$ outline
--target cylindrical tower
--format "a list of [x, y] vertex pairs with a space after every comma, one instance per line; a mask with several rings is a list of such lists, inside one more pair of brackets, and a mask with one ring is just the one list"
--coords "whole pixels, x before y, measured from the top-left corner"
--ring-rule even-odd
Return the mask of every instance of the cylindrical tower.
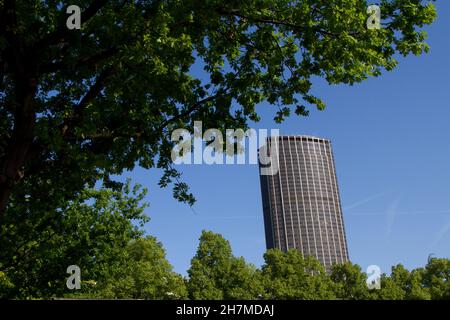
[[[260, 163], [260, 176], [267, 248], [277, 248], [284, 251], [295, 247], [306, 256], [314, 256], [327, 268], [333, 264], [345, 262], [349, 259], [341, 205], [331, 142], [325, 139], [308, 136], [281, 136], [267, 140], [268, 152], [278, 152], [278, 165], [272, 175], [261, 175], [262, 166]], [[273, 147], [275, 143], [279, 144], [277, 148]]]

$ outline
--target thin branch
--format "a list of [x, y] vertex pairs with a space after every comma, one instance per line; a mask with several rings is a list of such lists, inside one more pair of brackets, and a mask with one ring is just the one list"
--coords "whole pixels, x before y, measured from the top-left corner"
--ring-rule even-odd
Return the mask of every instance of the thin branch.
[[201, 100], [195, 103], [188, 108], [184, 111], [176, 115], [171, 118], [164, 121], [158, 129], [157, 127], [157, 131], [161, 131], [162, 130], [169, 124], [180, 119], [184, 118], [188, 116], [199, 108], [203, 105], [209, 102], [213, 101], [218, 98], [221, 97], [225, 96], [227, 94], [222, 93], [218, 93], [220, 94], [217, 94]]
[[104, 132], [88, 136], [83, 140], [109, 140], [117, 138], [133, 139], [137, 139], [141, 138], [144, 134], [143, 130], [132, 134], [130, 133], [124, 133], [115, 131], [111, 131], [109, 132]]
[[63, 61], [54, 62], [42, 66], [39, 71], [41, 75], [43, 74], [66, 70], [77, 69], [84, 67], [90, 67], [98, 64], [102, 62], [115, 56], [119, 51], [118, 47], [113, 47], [91, 56], [84, 56], [80, 57], [76, 63], [72, 67]]
[[[237, 10], [233, 10], [229, 11], [222, 9], [218, 9], [219, 13], [224, 15], [233, 16], [253, 22], [259, 23], [268, 24], [279, 26], [285, 26], [297, 31], [304, 31], [310, 29], [323, 35], [329, 36], [335, 38], [340, 36], [340, 34], [332, 32], [318, 28], [310, 27], [306, 27], [292, 23], [292, 22], [273, 19], [272, 18], [258, 17], [254, 17], [243, 14]], [[353, 36], [359, 34], [359, 32], [352, 32], [348, 34]]]
[[91, 87], [86, 94], [81, 100], [74, 108], [74, 113], [72, 117], [64, 121], [60, 128], [61, 136], [66, 136], [70, 131], [71, 129], [82, 121], [84, 113], [86, 106], [96, 98], [104, 88], [106, 80], [112, 76], [117, 71], [112, 67], [108, 67], [98, 76], [95, 83]]

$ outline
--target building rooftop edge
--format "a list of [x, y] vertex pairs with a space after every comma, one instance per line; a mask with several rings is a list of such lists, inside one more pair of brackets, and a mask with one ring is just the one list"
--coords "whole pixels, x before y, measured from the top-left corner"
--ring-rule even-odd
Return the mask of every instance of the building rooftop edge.
[[[330, 141], [330, 139], [324, 138], [319, 137], [310, 135], [280, 135], [277, 137], [281, 138], [285, 138], [300, 139], [311, 139], [315, 140]], [[269, 139], [270, 137], [266, 138]]]

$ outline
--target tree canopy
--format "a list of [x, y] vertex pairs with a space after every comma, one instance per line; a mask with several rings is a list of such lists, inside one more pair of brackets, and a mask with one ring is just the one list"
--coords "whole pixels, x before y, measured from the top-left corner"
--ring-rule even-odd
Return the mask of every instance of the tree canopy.
[[119, 192], [106, 188], [84, 190], [77, 198], [55, 211], [46, 211], [46, 207], [30, 211], [26, 209], [26, 204], [11, 208], [14, 214], [6, 216], [4, 222], [0, 227], [0, 295], [12, 298], [43, 297], [62, 296], [67, 293], [66, 282], [66, 270], [69, 265], [76, 265], [81, 267], [83, 286], [86, 290], [96, 281], [100, 287], [106, 278], [112, 278], [111, 266], [124, 265], [130, 241], [136, 241], [144, 235], [141, 227], [149, 220], [144, 213], [146, 204], [141, 202], [146, 192], [137, 186], [132, 188], [128, 182]]
[[[45, 203], [48, 209], [56, 210], [68, 199], [74, 199], [86, 186], [91, 187], [100, 179], [110, 183], [110, 176], [139, 165], [145, 168], [158, 167], [164, 171], [160, 184], [164, 187], [172, 183], [175, 198], [192, 204], [195, 199], [172, 166], [170, 157], [171, 145], [169, 136], [173, 129], [191, 126], [194, 120], [202, 120], [208, 128], [246, 128], [248, 121], [260, 119], [255, 106], [265, 101], [274, 106], [274, 119], [279, 122], [292, 112], [306, 116], [311, 105], [323, 109], [325, 104], [312, 90], [313, 77], [323, 78], [330, 84], [353, 84], [393, 69], [397, 64], [396, 55], [420, 54], [428, 50], [425, 40], [424, 25], [432, 23], [436, 16], [434, 4], [419, 0], [384, 0], [380, 2], [382, 29], [367, 29], [367, 0], [258, 0], [234, 1], [120, 0], [76, 1], [81, 9], [81, 30], [71, 30], [66, 27], [68, 1], [26, 1], [4, 0], [0, 3], [0, 217], [27, 196], [30, 205], [41, 206]], [[201, 72], [192, 72], [193, 65], [200, 66]]]
[[332, 299], [335, 297], [332, 283], [324, 268], [317, 259], [310, 257], [303, 257], [298, 250], [292, 249], [285, 253], [278, 250], [270, 250], [264, 255], [265, 263], [262, 268], [263, 277], [265, 282], [266, 292], [266, 297], [270, 299], [279, 299], [283, 300], [290, 299], [299, 299], [306, 300], [321, 299], [319, 300]]
[[202, 299], [239, 299], [304, 300], [326, 300], [330, 299], [345, 300], [415, 300], [448, 299], [450, 263], [450, 259], [436, 258], [430, 259], [424, 268], [418, 268], [410, 271], [400, 264], [392, 267], [391, 273], [382, 275], [379, 289], [370, 289], [366, 282], [368, 277], [359, 265], [348, 262], [344, 264], [335, 264], [327, 271], [315, 257], [305, 257], [298, 251], [293, 249], [286, 252], [274, 249], [268, 250], [264, 256], [264, 264], [258, 269], [246, 263], [244, 259], [235, 257], [232, 253], [230, 243], [219, 234], [208, 231], [204, 231], [201, 236], [197, 252], [192, 260], [186, 281], [190, 298], [195, 300]]
[[[132, 199], [125, 197], [119, 199], [105, 190], [96, 191], [95, 196], [107, 201], [96, 199], [90, 204], [74, 203], [66, 218], [56, 222], [60, 227], [46, 228], [41, 238], [30, 239], [29, 235], [14, 235], [18, 243], [15, 249], [0, 255], [0, 298], [67, 298], [152, 299], [233, 300], [237, 299], [250, 300], [277, 299], [324, 300], [330, 299], [347, 300], [412, 300], [449, 299], [449, 285], [450, 259], [431, 258], [425, 267], [410, 271], [400, 264], [392, 268], [390, 275], [382, 274], [380, 290], [369, 289], [366, 283], [367, 276], [358, 265], [350, 263], [334, 265], [328, 271], [313, 257], [304, 257], [296, 249], [285, 252], [269, 249], [264, 256], [264, 264], [258, 268], [246, 262], [244, 258], [234, 256], [229, 242], [219, 234], [208, 231], [202, 233], [197, 250], [185, 277], [174, 272], [166, 258], [163, 246], [153, 237], [146, 235], [131, 223], [131, 218], [142, 221], [140, 210]], [[66, 286], [66, 269], [69, 264], [77, 264], [81, 270], [81, 290], [69, 290]], [[73, 220], [76, 216], [87, 221], [74, 228]], [[127, 214], [120, 214], [115, 208], [128, 207]]]
[[247, 264], [243, 258], [233, 257], [230, 243], [220, 235], [211, 232], [203, 231], [200, 240], [197, 252], [191, 262], [191, 266], [187, 273], [189, 277], [187, 283], [190, 296], [191, 299], [212, 299], [216, 300], [225, 299], [258, 299], [263, 292], [260, 272], [253, 266]]
[[74, 297], [100, 298], [121, 299], [150, 299], [154, 300], [165, 299], [183, 299], [187, 298], [187, 290], [182, 276], [174, 272], [170, 263], [166, 260], [165, 253], [161, 243], [157, 242], [156, 238], [147, 236], [148, 237], [131, 240], [125, 248], [121, 256], [117, 257], [111, 264], [104, 266], [101, 281], [96, 283], [94, 287], [89, 288], [83, 292], [74, 294]]

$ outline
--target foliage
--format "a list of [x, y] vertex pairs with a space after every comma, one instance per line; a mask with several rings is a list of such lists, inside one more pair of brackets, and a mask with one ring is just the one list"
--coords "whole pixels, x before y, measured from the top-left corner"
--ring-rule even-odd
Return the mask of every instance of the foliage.
[[[55, 211], [45, 211], [45, 205], [39, 210], [30, 210], [25, 202], [10, 209], [15, 213], [7, 216], [4, 224], [0, 226], [0, 295], [15, 298], [63, 296], [67, 292], [66, 283], [66, 270], [69, 265], [78, 265], [82, 271], [82, 279], [87, 281], [88, 286], [94, 282], [100, 282], [106, 275], [104, 269], [124, 257], [128, 243], [134, 239], [139, 239], [143, 234], [140, 228], [148, 219], [144, 214], [145, 204], [141, 203], [146, 192], [137, 186], [133, 188], [127, 183], [120, 192], [105, 188], [97, 190], [85, 190], [75, 200], [68, 202], [66, 206]], [[7, 286], [2, 284], [5, 280], [11, 285]]]
[[[185, 279], [173, 271], [162, 246], [154, 237], [144, 235], [129, 223], [127, 229], [119, 225], [123, 218], [113, 217], [116, 213], [111, 207], [135, 207], [131, 211], [140, 210], [125, 197], [120, 201], [104, 194], [110, 191], [102, 190], [93, 193], [103, 199], [110, 198], [109, 205], [98, 200], [88, 205], [84, 202], [69, 210], [70, 214], [83, 214], [84, 219], [93, 219], [91, 215], [94, 211], [98, 213], [97, 218], [76, 228], [69, 228], [70, 224], [58, 235], [54, 229], [54, 241], [37, 240], [26, 247], [34, 249], [26, 252], [14, 265], [6, 265], [5, 254], [0, 261], [0, 298], [47, 298], [51, 297], [129, 299], [188, 299], [201, 300], [242, 299], [246, 300], [267, 299], [293, 299], [324, 300], [329, 299], [352, 300], [410, 300], [449, 299], [449, 287], [450, 259], [432, 258], [425, 267], [409, 271], [399, 264], [393, 267], [390, 275], [382, 274], [380, 290], [368, 290], [366, 283], [366, 275], [358, 265], [349, 263], [334, 265], [327, 271], [314, 257], [303, 257], [296, 249], [284, 252], [274, 249], [268, 250], [264, 256], [265, 262], [260, 270], [249, 264], [244, 259], [233, 256], [230, 244], [219, 234], [207, 231], [202, 232], [198, 249], [191, 262], [191, 266]], [[65, 286], [65, 269], [69, 263], [79, 264], [82, 271], [81, 290], [69, 291]], [[73, 242], [81, 235], [91, 245], [70, 248], [58, 237], [62, 234]], [[105, 239], [114, 235], [101, 229], [99, 221], [115, 227], [115, 235], [127, 234], [117, 242]], [[16, 252], [21, 254], [21, 249]]]
[[183, 278], [179, 275], [172, 271], [172, 267], [165, 257], [165, 252], [161, 244], [157, 242], [154, 237], [147, 237], [131, 241], [127, 246], [123, 255], [112, 263], [104, 267], [103, 281], [88, 289], [89, 290], [69, 296], [74, 297], [101, 298], [118, 299], [180, 299], [187, 298], [187, 292]]
[[190, 298], [195, 300], [208, 299], [218, 300], [223, 299], [257, 299], [262, 292], [260, 275], [253, 266], [247, 265], [243, 258], [237, 258], [233, 256], [229, 242], [220, 235], [211, 232], [203, 231], [200, 240], [199, 246], [196, 254], [191, 262], [191, 266], [188, 272], [189, 277], [187, 283]]
[[334, 291], [337, 299], [360, 300], [365, 300], [370, 299], [370, 294], [366, 282], [367, 277], [365, 273], [363, 273], [360, 266], [348, 262], [344, 264], [337, 264], [332, 266], [331, 270], [330, 277], [334, 284]]
[[191, 266], [188, 272], [187, 287], [191, 299], [291, 299], [324, 300], [329, 299], [352, 300], [385, 300], [448, 299], [450, 264], [450, 259], [431, 259], [425, 267], [409, 271], [400, 264], [392, 268], [391, 275], [382, 274], [380, 289], [368, 289], [366, 282], [367, 276], [358, 265], [349, 262], [334, 265], [327, 271], [315, 257], [304, 257], [296, 250], [291, 250], [284, 252], [274, 249], [268, 250], [264, 256], [265, 262], [260, 271], [246, 264], [244, 258], [235, 258], [232, 254], [231, 246], [221, 235], [210, 232], [203, 231], [197, 252], [191, 262]]
[[402, 265], [400, 264], [392, 267], [390, 278], [383, 274], [381, 286], [381, 290], [375, 292], [377, 298], [385, 300], [400, 300], [404, 299], [409, 300], [428, 300], [431, 298], [430, 294], [423, 281], [423, 268], [419, 268], [411, 271], [409, 271]]
[[427, 288], [431, 296], [431, 299], [443, 299], [450, 300], [450, 259], [435, 258], [431, 258], [425, 268], [421, 273], [421, 279], [424, 287]]
[[[255, 107], [265, 100], [275, 107], [275, 121], [280, 122], [293, 111], [304, 116], [312, 105], [322, 110], [326, 104], [312, 91], [312, 79], [319, 77], [331, 84], [353, 84], [396, 68], [395, 54], [420, 54], [428, 50], [423, 26], [434, 21], [436, 14], [433, 4], [419, 0], [381, 0], [383, 28], [370, 31], [366, 25], [368, 0], [308, 0], [184, 1], [168, 0], [134, 1], [81, 0], [76, 2], [82, 9], [82, 30], [69, 30], [66, 26], [66, 10], [71, 1], [0, 1], [0, 216], [18, 214], [15, 209], [26, 196], [40, 213], [44, 203], [49, 212], [61, 207], [64, 200], [74, 200], [86, 186], [93, 187], [99, 179], [109, 183], [110, 176], [139, 165], [145, 168], [158, 167], [164, 171], [160, 185], [164, 187], [174, 183], [174, 197], [192, 204], [195, 200], [171, 164], [170, 153], [172, 145], [169, 138], [172, 129], [192, 126], [194, 120], [202, 120], [207, 128], [246, 128], [249, 120], [260, 120]], [[191, 72], [195, 65], [200, 72]]]
[[308, 299], [334, 299], [332, 283], [324, 267], [315, 259], [311, 257], [303, 257], [299, 251], [292, 249], [285, 253], [278, 250], [268, 250], [264, 256], [265, 262], [262, 268], [263, 279], [266, 292], [264, 298], [271, 299]]

